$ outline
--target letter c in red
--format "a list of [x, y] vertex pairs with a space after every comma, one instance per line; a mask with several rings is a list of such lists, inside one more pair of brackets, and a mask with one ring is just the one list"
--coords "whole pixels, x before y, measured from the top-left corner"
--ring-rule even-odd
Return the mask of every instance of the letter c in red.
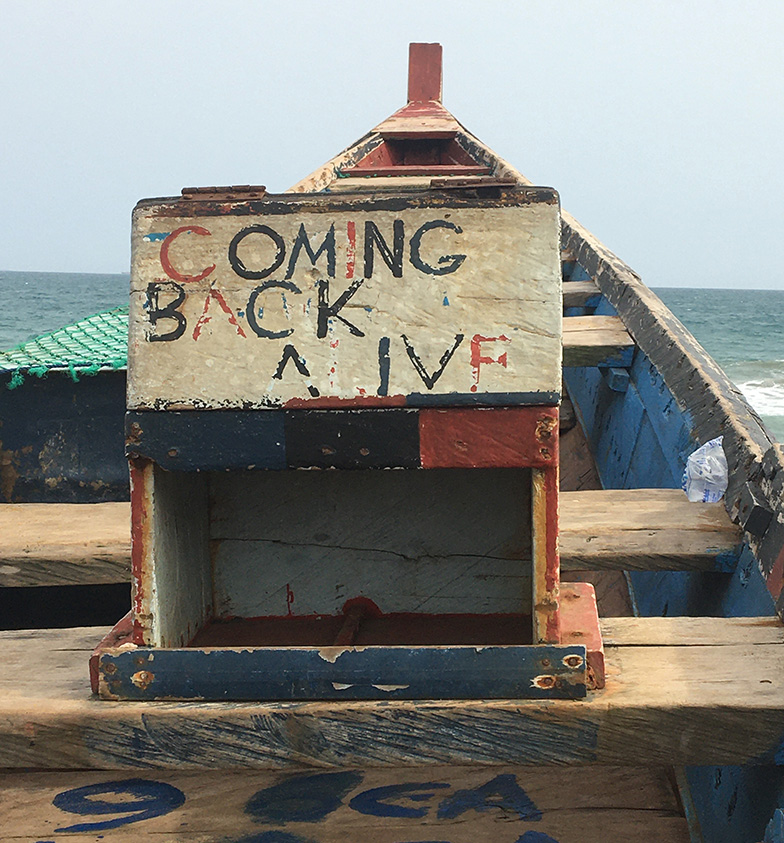
[[215, 264], [210, 266], [197, 275], [185, 275], [177, 271], [172, 265], [169, 258], [169, 249], [174, 240], [181, 234], [185, 232], [189, 232], [200, 235], [212, 235], [206, 228], [199, 226], [183, 226], [172, 231], [164, 240], [161, 246], [160, 257], [161, 264], [168, 277], [181, 283], [197, 282], [209, 276], [216, 268]]

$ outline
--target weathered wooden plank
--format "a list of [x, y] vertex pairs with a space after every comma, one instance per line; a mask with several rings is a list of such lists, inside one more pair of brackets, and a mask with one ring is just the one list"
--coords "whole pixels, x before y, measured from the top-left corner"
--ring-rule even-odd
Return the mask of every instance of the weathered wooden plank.
[[565, 569], [682, 570], [732, 570], [737, 562], [742, 544], [739, 529], [730, 521], [722, 504], [690, 503], [680, 489], [636, 489], [631, 490], [592, 490], [563, 493], [561, 499], [562, 530], [560, 537], [561, 564]]
[[586, 281], [573, 281], [565, 282], [562, 288], [564, 308], [569, 307], [576, 307], [595, 306], [601, 296], [601, 291], [593, 280]]
[[[558, 481], [557, 468], [531, 470], [532, 482], [531, 516], [532, 530], [532, 563], [533, 641], [539, 643], [552, 643], [560, 640], [560, 624], [558, 595], [560, 571], [558, 555]], [[557, 447], [557, 437], [553, 437], [555, 447]]]
[[200, 199], [140, 202], [134, 213], [129, 340], [128, 406], [134, 409], [235, 408], [365, 405], [481, 403], [503, 393], [509, 403], [552, 403], [560, 391], [561, 321], [558, 199], [550, 188], [510, 188], [500, 196], [433, 195], [388, 197], [277, 196], [228, 204]]
[[751, 618], [747, 617], [729, 618], [679, 617], [673, 624], [668, 622], [676, 619], [656, 619], [653, 624], [649, 618], [629, 617], [607, 617], [600, 620], [603, 642], [607, 647], [620, 646], [624, 647], [643, 646], [705, 646], [712, 647], [735, 646], [741, 643], [751, 646], [761, 644], [771, 645], [784, 643], [784, 626], [777, 617]]
[[208, 535], [209, 527], [207, 477], [205, 473], [192, 472], [174, 473], [163, 470], [153, 463], [140, 460], [131, 462], [131, 515], [133, 606], [135, 626], [134, 641], [152, 646], [175, 647], [187, 644], [212, 613], [212, 573]]
[[[73, 768], [274, 768], [316, 765], [323, 767], [525, 763], [746, 764], [772, 763], [784, 737], [784, 649], [778, 644], [755, 644], [756, 631], [738, 630], [737, 644], [715, 646], [663, 645], [606, 647], [607, 681], [605, 690], [590, 692], [584, 701], [501, 700], [490, 702], [426, 702], [406, 701], [263, 704], [107, 703], [90, 697], [87, 673], [88, 654], [105, 630], [79, 629], [54, 633], [0, 633], [3, 670], [0, 674], [0, 767]], [[648, 618], [652, 640], [657, 627], [669, 630], [669, 640], [678, 641], [679, 618]]]
[[[766, 542], [766, 536], [776, 531], [784, 516], [784, 497], [774, 491], [776, 479], [784, 477], [784, 454], [757, 414], [734, 384], [655, 294], [647, 288], [630, 268], [568, 214], [563, 214], [564, 244], [595, 279], [603, 293], [622, 318], [637, 343], [663, 378], [681, 410], [687, 410], [691, 437], [695, 443], [703, 443], [721, 434], [729, 468], [729, 485], [725, 498], [725, 506], [733, 519], [738, 519], [741, 497], [750, 479], [773, 516], [763, 536], [747, 536], [775, 602], [784, 592], [784, 579], [779, 575], [784, 566], [784, 541], [778, 533]], [[784, 600], [779, 600], [777, 611], [784, 618]], [[778, 563], [777, 576], [769, 574]]]
[[74, 585], [127, 582], [130, 576], [129, 552], [130, 524], [129, 505], [122, 501], [96, 504], [0, 504], [0, 586]]
[[530, 471], [499, 469], [454, 469], [409, 472], [250, 472], [239, 475], [220, 471], [211, 476], [212, 505], [210, 535], [213, 547], [214, 609], [218, 616], [337, 614], [348, 599], [361, 596], [372, 600], [385, 612], [530, 612]]
[[100, 697], [110, 700], [394, 700], [546, 698], [575, 699], [586, 695], [586, 648], [577, 643], [563, 646], [503, 645], [418, 647], [414, 646], [254, 647], [167, 650], [162, 648], [103, 652], [98, 661]]
[[[579, 493], [562, 491], [560, 547], [562, 569], [687, 570], [728, 570], [737, 558], [739, 534], [720, 504], [691, 504], [679, 490], [654, 489], [650, 490], [584, 490]], [[0, 586], [52, 585], [123, 582], [129, 579], [129, 509], [126, 503], [96, 504], [29, 504], [0, 506]], [[478, 474], [469, 485], [477, 493], [464, 504], [494, 514], [496, 545], [504, 544], [507, 524], [511, 543], [523, 523], [513, 517], [516, 508], [524, 512], [527, 495], [523, 484], [496, 496], [490, 488], [512, 477], [501, 472], [486, 490]], [[257, 521], [262, 511], [255, 512], [253, 501], [274, 500], [281, 511], [287, 510], [276, 491], [272, 496], [260, 489], [252, 493], [233, 497], [238, 513], [248, 512], [235, 520], [243, 543], [251, 538], [246, 525]], [[214, 518], [213, 538], [228, 539], [232, 528], [218, 526], [231, 511], [219, 505]], [[448, 519], [461, 542], [475, 535], [471, 519]], [[336, 484], [340, 481], [331, 475], [320, 482], [303, 475], [298, 484]], [[276, 475], [258, 474], [253, 481], [257, 484], [276, 485]], [[440, 487], [447, 476], [422, 477], [422, 484]], [[495, 555], [491, 548], [477, 549], [469, 542], [462, 552]], [[432, 507], [442, 493], [435, 489], [423, 492]], [[385, 478], [393, 496], [400, 477]], [[215, 481], [229, 488], [230, 480], [219, 474]], [[520, 546], [517, 558], [529, 558], [529, 553]], [[329, 553], [328, 543], [322, 540], [313, 542]], [[482, 501], [496, 500], [492, 508], [483, 507]], [[393, 508], [388, 515], [398, 525]], [[345, 481], [356, 486], [357, 476]], [[328, 493], [315, 491], [316, 499]], [[372, 546], [363, 540], [362, 546], [369, 550]], [[510, 507], [497, 509], [506, 500]], [[359, 500], [374, 500], [362, 494]], [[460, 548], [455, 543], [450, 555]], [[486, 578], [488, 571], [476, 572]]]
[[607, 316], [575, 316], [563, 318], [563, 367], [601, 366], [614, 367], [625, 367], [631, 364], [634, 347], [634, 342], [619, 317]]
[[398, 843], [402, 840], [476, 841], [490, 839], [506, 843], [522, 840], [526, 843], [603, 843], [606, 839], [666, 843], [686, 843], [685, 825], [664, 769], [602, 767], [589, 770], [517, 766], [493, 768], [444, 767], [331, 771], [300, 769], [283, 774], [257, 771], [183, 773], [134, 771], [133, 777], [116, 773], [70, 772], [0, 775], [0, 799], [4, 806], [4, 841], [57, 840], [65, 827], [68, 840], [94, 841], [99, 834], [107, 842], [136, 840], [143, 836], [199, 843], [218, 841], [331, 841], [375, 839], [382, 843]]

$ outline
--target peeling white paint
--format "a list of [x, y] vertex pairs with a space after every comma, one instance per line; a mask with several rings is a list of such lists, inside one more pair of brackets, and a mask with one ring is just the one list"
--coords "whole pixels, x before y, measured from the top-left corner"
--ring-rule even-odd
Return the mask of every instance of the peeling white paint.
[[334, 664], [342, 654], [352, 649], [349, 647], [325, 647], [319, 648], [318, 653], [319, 657], [328, 662]]

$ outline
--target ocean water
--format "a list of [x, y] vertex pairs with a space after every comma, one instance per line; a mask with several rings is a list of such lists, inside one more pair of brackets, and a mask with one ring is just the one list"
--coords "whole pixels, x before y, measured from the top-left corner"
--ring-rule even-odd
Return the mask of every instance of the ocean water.
[[756, 409], [778, 441], [784, 442], [784, 290], [751, 290], [672, 288], [657, 288], [653, 290], [687, 328], [741, 390], [751, 405]]
[[[784, 291], [748, 290], [716, 290], [692, 288], [657, 288], [655, 292], [692, 333], [743, 392], [779, 441], [784, 441]], [[128, 274], [85, 274], [0, 271], [0, 351], [82, 318], [128, 302]]]

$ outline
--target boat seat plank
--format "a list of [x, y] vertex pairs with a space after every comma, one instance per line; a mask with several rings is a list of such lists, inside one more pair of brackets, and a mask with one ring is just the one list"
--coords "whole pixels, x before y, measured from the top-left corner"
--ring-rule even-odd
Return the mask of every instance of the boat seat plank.
[[592, 280], [586, 281], [570, 281], [566, 282], [562, 285], [563, 295], [563, 307], [583, 307], [588, 306], [592, 302], [597, 302], [601, 296], [601, 292], [597, 284]]
[[618, 316], [589, 315], [565, 317], [563, 321], [563, 366], [568, 367], [601, 366], [606, 367], [627, 367], [631, 364], [634, 347], [634, 341]]
[[[689, 502], [680, 490], [645, 489], [641, 490], [588, 490], [561, 493], [561, 563], [563, 570], [733, 570], [741, 535], [720, 504], [697, 504]], [[129, 506], [126, 502], [91, 504], [0, 504], [0, 587], [116, 583], [128, 581], [130, 575]]]
[[0, 587], [101, 584], [128, 582], [130, 574], [130, 509], [126, 501], [90, 504], [0, 504]]
[[[133, 771], [134, 787], [146, 808], [158, 801], [148, 819], [133, 804], [133, 792], [124, 790], [130, 775], [104, 772], [29, 773], [0, 776], [0, 800], [4, 805], [4, 841], [53, 839], [52, 829], [122, 819], [127, 823], [101, 832], [105, 841], [131, 841], [147, 835], [152, 839], [189, 841], [250, 840], [273, 839], [334, 841], [374, 839], [380, 843], [398, 843], [403, 839], [474, 843], [478, 840], [545, 840], [544, 834], [561, 843], [602, 843], [606, 840], [688, 842], [686, 826], [665, 769], [610, 767], [584, 770], [523, 766], [494, 768], [441, 766], [412, 768], [351, 770], [332, 774], [344, 793], [306, 822], [297, 814], [305, 807], [314, 811], [313, 793], [329, 786], [329, 772], [310, 769], [282, 772], [211, 772]], [[78, 787], [102, 791], [90, 798], [116, 801], [118, 813], [84, 814], [67, 813], [69, 794]], [[481, 810], [455, 801], [455, 794], [474, 793], [480, 798], [490, 782], [501, 782], [517, 800], [507, 798], [506, 810], [496, 802], [500, 794], [491, 794]], [[271, 810], [262, 799], [275, 788], [282, 796], [307, 794], [311, 800], [282, 799]], [[68, 840], [96, 841], [94, 832], [68, 832]], [[286, 832], [278, 837], [276, 827]]]
[[[612, 644], [606, 647], [607, 685], [579, 702], [554, 700], [325, 702], [289, 703], [110, 703], [90, 697], [87, 663], [91, 649], [107, 631], [101, 628], [0, 632], [0, 768], [73, 769], [126, 769], [144, 766], [164, 769], [337, 767], [553, 763], [557, 764], [684, 765], [772, 763], [784, 739], [784, 647], [767, 642], [767, 621], [734, 626], [735, 642], [715, 646], [702, 643], [713, 631], [715, 619], [639, 618], [631, 644], [624, 642], [622, 623], [612, 620]], [[666, 643], [639, 646], [639, 639]]]
[[739, 555], [742, 538], [739, 528], [731, 522], [722, 503], [691, 503], [680, 489], [636, 489], [632, 490], [588, 490], [561, 493], [560, 502], [560, 543], [562, 569], [679, 570], [734, 570]]

